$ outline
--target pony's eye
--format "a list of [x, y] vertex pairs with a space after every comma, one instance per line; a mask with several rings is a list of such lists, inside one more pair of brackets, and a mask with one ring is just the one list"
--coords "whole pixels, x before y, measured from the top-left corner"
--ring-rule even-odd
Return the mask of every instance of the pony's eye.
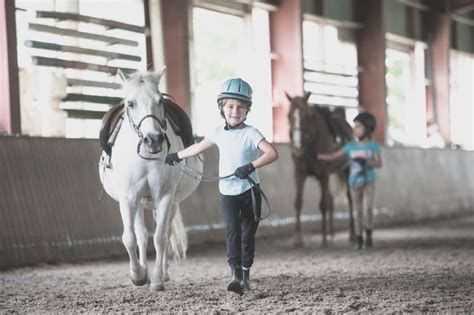
[[131, 108], [133, 108], [135, 104], [132, 100], [128, 100], [127, 102], [127, 106]]

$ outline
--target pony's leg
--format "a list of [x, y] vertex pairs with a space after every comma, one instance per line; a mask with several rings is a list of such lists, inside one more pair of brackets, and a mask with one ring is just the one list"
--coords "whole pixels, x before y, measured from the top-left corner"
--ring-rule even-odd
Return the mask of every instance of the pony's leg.
[[146, 270], [140, 264], [137, 254], [137, 240], [134, 231], [134, 222], [136, 214], [137, 209], [134, 205], [133, 207], [128, 200], [120, 200], [120, 209], [124, 230], [122, 236], [122, 240], [125, 247], [128, 253], [130, 260], [130, 274], [131, 280], [135, 285], [140, 286], [145, 284], [147, 280]]
[[[168, 225], [166, 240], [167, 238], [167, 244], [164, 255], [163, 256], [163, 281], [166, 282], [170, 280], [169, 271], [169, 255], [168, 255], [170, 244], [170, 239], [172, 231], [171, 223], [169, 227]], [[177, 205], [172, 205], [171, 209], [170, 218], [170, 222], [171, 222], [177, 210]]]
[[303, 245], [303, 242], [301, 230], [301, 223], [300, 219], [303, 200], [303, 195], [304, 187], [306, 176], [295, 171], [296, 194], [294, 206], [295, 208], [295, 235], [294, 244], [297, 248]]
[[163, 265], [164, 260], [163, 257], [167, 254], [166, 252], [168, 245], [168, 231], [171, 221], [171, 196], [165, 196], [161, 198], [159, 203], [155, 211], [154, 217], [156, 222], [156, 227], [154, 235], [154, 244], [156, 252], [156, 258], [155, 265], [153, 273], [151, 277], [151, 289], [156, 291], [160, 291], [164, 290]]
[[148, 275], [147, 255], [148, 235], [148, 230], [145, 223], [144, 214], [144, 208], [139, 208], [136, 213], [135, 222], [134, 229], [135, 227], [135, 234], [137, 238], [138, 247], [139, 251], [139, 260], [140, 264], [145, 270], [145, 279], [147, 283], [149, 282]]

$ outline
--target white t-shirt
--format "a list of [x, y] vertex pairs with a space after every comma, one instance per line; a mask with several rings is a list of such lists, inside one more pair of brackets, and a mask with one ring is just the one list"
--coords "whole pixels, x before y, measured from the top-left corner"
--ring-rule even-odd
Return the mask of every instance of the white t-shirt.
[[[234, 173], [237, 168], [252, 162], [258, 157], [259, 153], [258, 145], [264, 137], [256, 128], [248, 125], [242, 128], [225, 130], [223, 124], [220, 124], [208, 138], [210, 141], [218, 146], [219, 150], [219, 176], [226, 176]], [[252, 188], [246, 179], [240, 179], [233, 176], [219, 182], [219, 191], [224, 195], [238, 195]], [[259, 177], [256, 170], [249, 175], [257, 183], [259, 183]]]

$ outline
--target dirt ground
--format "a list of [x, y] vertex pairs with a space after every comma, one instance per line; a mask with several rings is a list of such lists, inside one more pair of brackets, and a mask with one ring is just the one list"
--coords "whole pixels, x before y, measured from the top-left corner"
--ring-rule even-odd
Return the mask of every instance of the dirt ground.
[[356, 252], [348, 245], [346, 233], [338, 234], [329, 248], [321, 248], [319, 235], [306, 235], [304, 248], [293, 248], [291, 239], [258, 239], [257, 244], [257, 256], [252, 272], [253, 290], [241, 297], [225, 290], [228, 274], [223, 246], [219, 245], [191, 249], [186, 260], [171, 265], [171, 279], [164, 292], [152, 292], [146, 287], [134, 287], [128, 277], [128, 260], [98, 261], [78, 264], [46, 265], [5, 271], [0, 273], [0, 313], [8, 313], [121, 312], [125, 313], [140, 312], [210, 312], [214, 313], [237, 312], [322, 312], [326, 313], [345, 312], [474, 312], [474, 216], [403, 227], [379, 229], [375, 231], [375, 248]]

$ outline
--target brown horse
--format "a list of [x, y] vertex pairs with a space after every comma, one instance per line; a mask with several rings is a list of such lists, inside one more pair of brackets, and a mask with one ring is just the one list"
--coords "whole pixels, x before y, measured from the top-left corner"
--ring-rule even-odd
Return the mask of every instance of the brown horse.
[[348, 160], [339, 160], [331, 162], [317, 160], [317, 153], [328, 153], [333, 152], [352, 139], [352, 129], [345, 119], [344, 110], [336, 110], [331, 112], [328, 108], [308, 105], [309, 92], [302, 97], [293, 97], [287, 96], [291, 104], [288, 116], [290, 123], [290, 136], [296, 186], [295, 208], [296, 212], [295, 241], [296, 246], [302, 246], [301, 224], [300, 217], [303, 197], [304, 185], [308, 176], [315, 177], [321, 186], [321, 198], [319, 206], [322, 216], [322, 244], [327, 246], [327, 223], [329, 223], [329, 231], [331, 238], [334, 236], [333, 217], [334, 208], [333, 197], [329, 188], [329, 177], [331, 173], [337, 173], [339, 179], [345, 182], [350, 214], [350, 235], [352, 240], [354, 232], [354, 227], [352, 209], [352, 202], [347, 184]]

